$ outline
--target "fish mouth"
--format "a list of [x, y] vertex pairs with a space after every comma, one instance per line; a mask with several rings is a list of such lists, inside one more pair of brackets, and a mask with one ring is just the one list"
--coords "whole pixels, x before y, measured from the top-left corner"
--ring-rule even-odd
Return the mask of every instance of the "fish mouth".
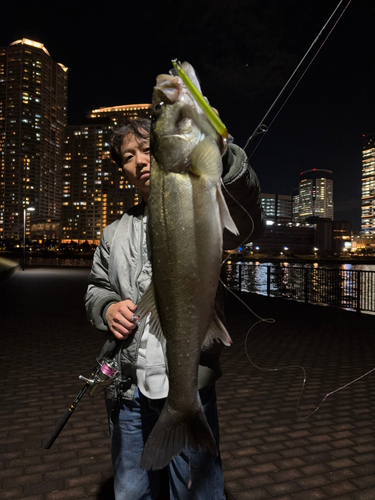
[[184, 140], [190, 138], [191, 134], [189, 133], [177, 133], [175, 134], [165, 134], [160, 136], [158, 140], [158, 142], [160, 142], [165, 139], [176, 139], [176, 138]]
[[154, 88], [157, 92], [160, 99], [165, 101], [169, 104], [174, 104], [178, 99], [181, 92], [181, 85], [178, 77], [164, 74], [160, 74], [162, 75], [158, 75], [156, 85]]
[[184, 141], [188, 140], [192, 142], [196, 145], [200, 142], [205, 138], [205, 134], [203, 132], [199, 131], [200, 132], [195, 134], [193, 130], [188, 132], [184, 132], [168, 133], [160, 135], [156, 142], [158, 146], [162, 141], [170, 139], [175, 139], [179, 140]]

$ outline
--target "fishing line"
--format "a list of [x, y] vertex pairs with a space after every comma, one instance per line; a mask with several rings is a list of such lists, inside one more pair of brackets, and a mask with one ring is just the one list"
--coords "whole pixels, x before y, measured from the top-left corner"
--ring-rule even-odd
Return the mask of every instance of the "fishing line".
[[[252, 366], [259, 370], [269, 372], [273, 372], [296, 368], [302, 369], [303, 375], [303, 380], [301, 389], [297, 401], [296, 409], [298, 410], [299, 405], [306, 383], [306, 369], [301, 365], [295, 364], [277, 368], [267, 368], [261, 367], [254, 363], [248, 352], [247, 343], [250, 333], [254, 327], [261, 323], [266, 323], [273, 324], [276, 320], [273, 318], [263, 318], [253, 310], [220, 278], [221, 283], [227, 291], [231, 293], [248, 311], [259, 320], [253, 324], [248, 331], [245, 337], [245, 352], [248, 359]], [[228, 190], [224, 184], [223, 180], [221, 180], [222, 187], [231, 199], [243, 210], [250, 220], [252, 224], [251, 231], [238, 247], [242, 247], [251, 236], [255, 227], [254, 221], [250, 213], [246, 209]], [[221, 266], [223, 266], [230, 257], [229, 254], [223, 261]]]
[[[253, 315], [258, 319], [249, 329], [245, 337], [245, 352], [250, 364], [259, 370], [269, 372], [275, 372], [295, 368], [301, 369], [303, 373], [303, 380], [301, 389], [297, 401], [296, 407], [298, 419], [305, 420], [309, 418], [318, 411], [326, 400], [332, 395], [346, 388], [375, 371], [375, 367], [355, 379], [340, 387], [326, 394], [318, 406], [310, 413], [304, 417], [300, 416], [299, 406], [307, 381], [307, 376], [305, 368], [301, 365], [295, 364], [277, 368], [266, 368], [258, 366], [251, 358], [248, 352], [247, 346], [248, 338], [252, 329], [261, 323], [273, 324], [277, 321], [273, 318], [263, 318], [253, 310], [220, 278], [220, 281], [224, 288], [230, 293]], [[246, 209], [228, 190], [221, 179], [222, 187], [227, 194], [245, 213], [251, 222], [252, 226], [251, 230], [247, 236], [238, 247], [241, 247], [248, 241], [252, 234], [255, 226], [254, 221], [251, 215]], [[223, 261], [221, 266], [222, 268], [230, 257], [229, 254]]]
[[331, 29], [316, 52], [285, 100], [268, 126], [264, 124], [264, 122], [291, 81], [303, 63], [315, 44], [326, 28], [344, 0], [340, 0], [340, 1], [329, 18], [320, 31], [294, 71], [287, 81], [266, 113], [252, 134], [247, 141], [243, 149], [245, 150], [255, 136], [261, 134], [261, 138], [249, 157], [250, 160], [263, 139], [265, 135], [285, 105], [303, 77], [315, 59], [330, 35], [340, 20], [351, 2], [350, 0], [348, 2]]
[[[247, 141], [243, 149], [245, 150], [249, 144], [257, 135], [261, 135], [261, 138], [249, 157], [249, 160], [253, 155], [263, 139], [266, 133], [272, 125], [317, 56], [334, 29], [342, 17], [352, 0], [348, 2], [323, 41], [307, 66], [289, 93], [287, 97], [268, 126], [264, 124], [264, 122], [299, 69], [317, 41], [334, 16], [344, 0], [340, 1], [327, 21], [311, 45], [290, 77], [264, 116], [261, 121]], [[297, 402], [297, 414], [299, 419], [308, 419], [319, 410], [328, 397], [348, 387], [358, 381], [374, 372], [375, 368], [372, 369], [348, 383], [326, 394], [319, 405], [315, 409], [315, 410], [305, 417], [301, 417], [298, 413], [298, 408], [306, 382], [306, 372], [303, 366], [299, 365], [292, 365], [280, 368], [268, 369], [260, 367], [254, 363], [248, 353], [247, 346], [247, 339], [252, 329], [261, 322], [272, 323], [276, 321], [272, 318], [261, 318], [220, 279], [222, 285], [244, 305], [258, 320], [248, 331], [245, 338], [245, 349], [246, 355], [250, 363], [256, 368], [263, 371], [273, 372], [291, 368], [298, 368], [302, 369], [304, 375], [302, 387]], [[227, 194], [241, 207], [248, 216], [252, 223], [252, 230], [242, 243], [241, 246], [250, 238], [254, 228], [254, 222], [251, 216], [243, 206], [231, 195], [222, 182], [222, 185]], [[229, 258], [229, 254], [222, 263], [222, 267]]]
[[314, 413], [318, 411], [328, 397], [344, 389], [358, 381], [375, 371], [375, 367], [370, 370], [364, 374], [360, 376], [348, 383], [336, 389], [329, 393], [328, 392], [314, 411], [313, 411], [308, 415], [304, 417], [300, 417], [298, 418], [302, 420], [307, 419], [313, 415]]

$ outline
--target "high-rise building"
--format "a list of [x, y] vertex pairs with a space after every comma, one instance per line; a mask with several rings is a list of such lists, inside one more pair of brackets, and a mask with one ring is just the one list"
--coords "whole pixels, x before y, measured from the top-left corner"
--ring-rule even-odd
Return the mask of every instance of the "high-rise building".
[[261, 202], [266, 218], [267, 225], [287, 225], [292, 223], [292, 195], [284, 195], [261, 193]]
[[366, 234], [375, 234], [375, 133], [364, 137], [362, 156], [362, 198], [361, 221], [361, 231]]
[[139, 105], [128, 105], [89, 111], [87, 115], [86, 123], [78, 126], [72, 125], [66, 127], [65, 152], [63, 171], [63, 190], [61, 239], [63, 243], [73, 241], [80, 243], [86, 241], [92, 244], [98, 244], [103, 230], [107, 225], [119, 218], [129, 208], [140, 201], [140, 193], [124, 179], [121, 169], [110, 158], [110, 141], [113, 126], [124, 116], [133, 119], [139, 116], [149, 116], [151, 107], [148, 103]]
[[299, 219], [299, 188], [295, 188], [293, 189], [292, 198], [292, 221], [293, 225], [298, 225]]
[[[32, 222], [58, 221], [61, 215], [62, 169], [64, 132], [67, 114], [67, 68], [60, 63], [53, 61], [49, 53], [42, 43], [22, 38], [5, 47], [0, 47], [0, 238], [23, 238], [23, 207], [31, 207], [35, 209], [32, 218]], [[26, 235], [30, 232], [30, 220], [27, 218]]]
[[151, 111], [151, 104], [134, 104], [132, 105], [124, 105], [109, 107], [105, 107], [92, 110], [87, 113], [87, 118], [110, 118], [112, 125], [116, 125], [119, 119], [123, 117], [127, 118], [132, 119], [139, 117], [150, 117]]
[[321, 169], [312, 169], [301, 173], [299, 185], [298, 206], [298, 214], [295, 218], [296, 223], [303, 224], [308, 218], [313, 217], [324, 218], [333, 220], [334, 213], [333, 194], [333, 188], [332, 171]]

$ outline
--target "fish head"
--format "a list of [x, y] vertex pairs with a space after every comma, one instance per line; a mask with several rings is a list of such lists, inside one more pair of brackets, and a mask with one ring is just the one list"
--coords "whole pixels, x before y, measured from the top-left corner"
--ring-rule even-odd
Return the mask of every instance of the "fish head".
[[[212, 133], [212, 129], [205, 119], [204, 114], [181, 80], [178, 76], [162, 74], [157, 77], [156, 85], [153, 92], [152, 107], [151, 151], [159, 165], [163, 167], [166, 172], [183, 172], [188, 170], [193, 150], [196, 146], [208, 133]], [[189, 63], [183, 63], [183, 67], [195, 85], [200, 89], [198, 80], [192, 67]]]

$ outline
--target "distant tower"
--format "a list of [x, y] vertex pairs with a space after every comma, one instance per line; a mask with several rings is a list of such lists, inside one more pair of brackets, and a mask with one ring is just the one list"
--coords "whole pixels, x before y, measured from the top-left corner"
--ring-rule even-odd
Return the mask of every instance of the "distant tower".
[[[0, 48], [0, 238], [21, 238], [23, 233], [23, 206], [34, 207], [33, 221], [58, 221], [61, 214], [61, 193], [62, 189], [61, 178], [63, 155], [63, 144], [67, 113], [67, 68], [61, 64], [54, 62], [43, 44], [27, 39], [22, 39]], [[29, 234], [30, 224], [28, 219], [25, 234]]]
[[361, 232], [368, 234], [375, 234], [375, 133], [371, 134], [372, 135], [365, 136], [363, 144], [362, 161], [362, 199], [361, 222]]
[[139, 116], [150, 116], [151, 104], [118, 106], [89, 111], [87, 114], [86, 123], [82, 125], [70, 125], [66, 127], [65, 152], [63, 171], [63, 193], [61, 242], [76, 241], [80, 243], [87, 241], [91, 244], [98, 244], [103, 230], [108, 224], [120, 218], [125, 211], [141, 200], [140, 193], [125, 180], [121, 169], [110, 158], [110, 142], [113, 126], [117, 124], [120, 118], [125, 117], [133, 119]]
[[334, 213], [333, 196], [333, 188], [332, 171], [320, 169], [312, 169], [301, 173], [299, 185], [298, 208], [298, 217], [296, 217], [296, 223], [303, 223], [306, 219], [310, 217], [327, 218], [333, 220]]

